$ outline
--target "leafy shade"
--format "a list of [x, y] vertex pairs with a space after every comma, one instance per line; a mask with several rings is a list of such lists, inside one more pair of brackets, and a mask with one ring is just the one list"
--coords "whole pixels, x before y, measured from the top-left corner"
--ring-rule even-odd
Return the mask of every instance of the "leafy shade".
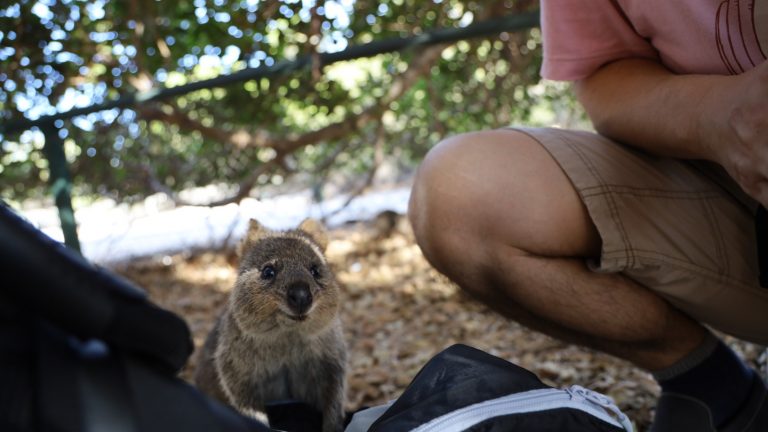
[[[120, 201], [140, 199], [159, 191], [182, 203], [178, 193], [185, 188], [215, 184], [228, 185], [229, 197], [205, 204], [216, 205], [239, 201], [291, 176], [321, 194], [330, 178], [342, 178], [354, 190], [370, 184], [379, 165], [387, 159], [403, 170], [412, 168], [436, 142], [448, 134], [520, 123], [547, 123], [559, 120], [554, 113], [579, 116], [563, 87], [540, 84], [538, 74], [541, 55], [539, 30], [532, 30], [421, 48], [309, 69], [277, 77], [192, 93], [170, 100], [140, 105], [134, 109], [107, 111], [59, 123], [75, 181], [75, 196], [108, 196]], [[0, 9], [0, 121], [38, 117], [155, 88], [176, 86], [236, 71], [393, 37], [408, 36], [439, 28], [459, 27], [491, 17], [536, 10], [536, 1], [384, 0], [297, 1], [217, 0], [174, 1], [136, 0], [119, 1], [23, 0]], [[42, 154], [43, 135], [35, 130], [2, 137], [1, 169], [4, 199], [19, 200], [45, 196], [48, 165]]]

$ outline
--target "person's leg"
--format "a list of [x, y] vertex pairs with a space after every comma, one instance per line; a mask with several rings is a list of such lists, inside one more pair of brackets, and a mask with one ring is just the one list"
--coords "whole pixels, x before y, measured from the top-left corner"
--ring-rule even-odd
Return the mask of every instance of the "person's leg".
[[429, 262], [463, 288], [507, 316], [537, 330], [565, 340], [593, 347], [628, 360], [651, 371], [666, 368], [693, 350], [703, 340], [706, 330], [654, 293], [619, 274], [598, 274], [587, 269], [584, 258], [598, 256], [600, 249], [600, 238], [572, 184], [546, 150], [529, 136], [517, 131], [499, 130], [462, 135], [446, 140], [431, 151], [419, 169], [411, 197], [409, 215], [417, 241]]
[[[765, 387], [753, 392], [753, 374], [732, 351], [687, 314], [676, 308], [658, 294], [621, 273], [599, 273], [588, 268], [586, 262], [606, 252], [600, 236], [579, 194], [558, 163], [538, 141], [520, 131], [498, 130], [461, 135], [447, 140], [431, 151], [418, 171], [409, 206], [409, 216], [418, 243], [429, 262], [464, 289], [506, 316], [527, 326], [563, 340], [591, 347], [625, 359], [642, 368], [655, 372], [670, 403], [660, 407], [671, 413], [666, 418], [680, 418], [676, 395], [685, 395], [686, 400], [707, 407], [701, 422], [715, 421], [718, 426], [735, 415], [746, 399], [760, 397]], [[619, 186], [641, 196], [658, 190]], [[655, 430], [675, 430], [665, 418]], [[621, 173], [629, 167], [618, 163], [607, 170]], [[586, 194], [601, 195], [605, 187], [592, 187]], [[619, 212], [612, 207], [608, 212], [614, 220]], [[634, 255], [624, 261], [637, 261]]]

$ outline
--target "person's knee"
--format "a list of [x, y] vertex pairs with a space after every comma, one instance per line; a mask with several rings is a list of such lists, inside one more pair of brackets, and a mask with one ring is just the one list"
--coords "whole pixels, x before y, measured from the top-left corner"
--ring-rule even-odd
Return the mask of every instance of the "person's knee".
[[[429, 261], [439, 270], [444, 271], [445, 267], [460, 263], [472, 265], [473, 258], [482, 253], [482, 242], [478, 242], [488, 231], [483, 228], [487, 226], [489, 211], [479, 211], [479, 207], [492, 208], [492, 197], [488, 195], [487, 182], [492, 180], [485, 175], [485, 156], [478, 156], [479, 151], [491, 140], [498, 140], [497, 131], [466, 133], [448, 138], [436, 145], [427, 155], [418, 170], [410, 198], [408, 215], [418, 244]], [[515, 134], [504, 138], [514, 140]]]
[[428, 260], [440, 270], [446, 264], [458, 264], [468, 265], [495, 253], [509, 253], [512, 249], [540, 256], [585, 256], [594, 254], [599, 247], [599, 237], [576, 190], [557, 163], [540, 143], [522, 132], [510, 130], [493, 130], [459, 135], [446, 139], [431, 150], [422, 163], [416, 176], [409, 205], [409, 217], [418, 243]]
[[454, 181], [451, 170], [456, 160], [461, 158], [461, 154], [472, 139], [471, 134], [457, 136], [446, 139], [431, 149], [419, 167], [414, 182], [409, 203], [408, 215], [417, 241], [422, 248], [440, 240], [441, 234], [449, 232], [450, 224], [459, 222], [454, 215], [454, 210], [460, 206], [461, 196], [445, 192], [452, 187]]
[[431, 262], [438, 250], [451, 249], [452, 235], [456, 229], [471, 222], [462, 218], [467, 214], [461, 211], [465, 197], [453, 192], [457, 189], [456, 166], [476, 138], [475, 134], [463, 134], [446, 139], [431, 149], [421, 164], [415, 178], [409, 203], [408, 215], [417, 242]]

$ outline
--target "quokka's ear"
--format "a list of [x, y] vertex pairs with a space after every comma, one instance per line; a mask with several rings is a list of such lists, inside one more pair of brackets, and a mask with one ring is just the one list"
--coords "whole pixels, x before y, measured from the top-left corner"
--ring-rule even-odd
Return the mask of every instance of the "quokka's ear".
[[250, 219], [247, 232], [241, 241], [238, 246], [238, 255], [241, 256], [243, 251], [247, 246], [255, 243], [269, 234], [270, 230], [265, 227], [258, 222], [254, 219]]
[[310, 235], [315, 242], [320, 246], [323, 251], [326, 249], [329, 241], [328, 235], [326, 230], [322, 223], [315, 219], [311, 218], [307, 218], [299, 225], [298, 229]]

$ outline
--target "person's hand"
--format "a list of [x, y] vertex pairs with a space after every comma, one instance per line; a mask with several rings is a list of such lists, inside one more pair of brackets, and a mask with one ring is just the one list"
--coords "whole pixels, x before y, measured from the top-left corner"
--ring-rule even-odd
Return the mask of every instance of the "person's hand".
[[768, 207], [768, 60], [749, 71], [720, 82], [732, 84], [712, 91], [703, 112], [701, 127], [703, 138], [708, 141], [713, 160], [722, 165], [743, 190], [766, 207]]

